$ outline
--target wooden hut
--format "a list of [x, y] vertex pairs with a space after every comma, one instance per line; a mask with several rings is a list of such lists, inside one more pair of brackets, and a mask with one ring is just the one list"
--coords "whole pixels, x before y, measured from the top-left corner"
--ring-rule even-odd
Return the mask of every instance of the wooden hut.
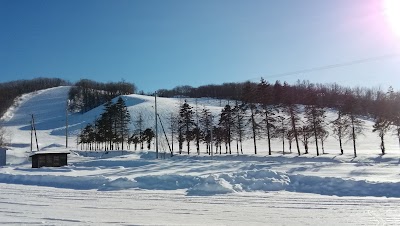
[[43, 151], [33, 152], [33, 153], [29, 155], [32, 159], [32, 168], [49, 167], [58, 167], [67, 165], [67, 155], [71, 153], [68, 151], [45, 150], [47, 151]]
[[4, 148], [1, 148], [0, 146], [0, 166], [5, 166], [6, 164], [6, 150], [8, 149]]

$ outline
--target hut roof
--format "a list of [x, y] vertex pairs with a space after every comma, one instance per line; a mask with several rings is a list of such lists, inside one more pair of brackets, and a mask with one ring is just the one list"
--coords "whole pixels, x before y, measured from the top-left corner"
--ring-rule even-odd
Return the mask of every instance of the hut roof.
[[39, 151], [33, 152], [28, 156], [31, 157], [35, 155], [42, 154], [70, 154], [70, 151], [64, 150], [42, 150], [44, 151]]

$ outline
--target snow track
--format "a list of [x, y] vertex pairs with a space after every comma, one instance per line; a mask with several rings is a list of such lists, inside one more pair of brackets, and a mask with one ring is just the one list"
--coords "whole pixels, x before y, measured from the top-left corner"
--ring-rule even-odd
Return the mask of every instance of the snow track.
[[0, 219], [3, 224], [12, 225], [111, 225], [268, 225], [398, 225], [400, 221], [400, 199], [351, 197], [336, 197], [297, 193], [279, 192], [234, 194], [210, 196], [186, 196], [182, 191], [166, 191], [162, 192], [141, 190], [101, 191], [87, 190], [79, 191], [67, 189], [5, 184], [0, 184], [1, 193], [0, 206]]

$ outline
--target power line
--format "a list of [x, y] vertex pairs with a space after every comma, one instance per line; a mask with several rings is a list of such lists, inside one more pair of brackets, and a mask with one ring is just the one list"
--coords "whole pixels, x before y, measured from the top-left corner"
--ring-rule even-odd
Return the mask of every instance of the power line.
[[[377, 61], [398, 57], [399, 56], [399, 53], [389, 54], [373, 57], [360, 59], [346, 62], [327, 65], [316, 67], [294, 71], [282, 73], [273, 74], [265, 76], [261, 76], [266, 79], [269, 78], [273, 78], [282, 77], [299, 74], [304, 73], [308, 73], [318, 71], [328, 70], [330, 69], [344, 67], [353, 65], [360, 64]], [[250, 80], [259, 79], [259, 77], [257, 78], [247, 79]]]

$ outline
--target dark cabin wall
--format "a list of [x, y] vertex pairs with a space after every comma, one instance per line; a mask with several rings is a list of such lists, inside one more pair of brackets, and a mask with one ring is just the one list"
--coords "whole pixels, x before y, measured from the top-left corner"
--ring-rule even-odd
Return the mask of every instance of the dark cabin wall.
[[37, 154], [33, 156], [32, 157], [32, 168], [49, 167], [58, 167], [67, 165], [67, 154], [65, 153], [59, 153], [61, 154], [56, 153], [52, 153], [50, 154]]

